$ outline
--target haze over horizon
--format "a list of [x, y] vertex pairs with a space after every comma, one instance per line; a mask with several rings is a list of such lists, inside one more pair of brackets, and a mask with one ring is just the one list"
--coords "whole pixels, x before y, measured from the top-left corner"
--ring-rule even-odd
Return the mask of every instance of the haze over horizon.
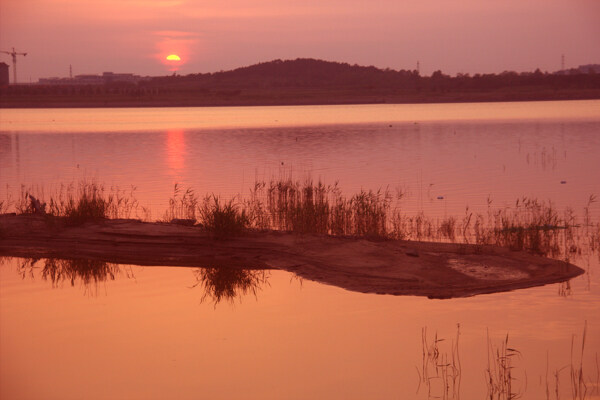
[[[427, 75], [440, 68], [445, 74], [468, 73], [497, 73], [508, 70], [519, 71], [555, 71], [561, 69], [561, 55], [565, 54], [565, 68], [600, 62], [600, 2], [592, 0], [508, 0], [501, 2], [484, 2], [473, 0], [449, 3], [443, 0], [408, 0], [402, 3], [385, 0], [369, 3], [352, 0], [329, 0], [317, 3], [310, 2], [259, 0], [250, 4], [236, 0], [223, 5], [200, 1], [172, 0], [92, 0], [83, 2], [72, 0], [3, 0], [0, 4], [0, 50], [16, 49], [29, 55], [18, 58], [17, 70], [20, 83], [52, 76], [67, 77], [72, 64], [74, 75], [110, 71], [154, 76], [171, 74], [175, 69], [180, 74], [217, 72], [277, 59], [310, 58], [395, 69], [415, 69], [418, 60], [422, 74]], [[169, 54], [180, 55], [181, 61], [165, 61]], [[12, 66], [10, 55], [2, 54], [0, 60]]]

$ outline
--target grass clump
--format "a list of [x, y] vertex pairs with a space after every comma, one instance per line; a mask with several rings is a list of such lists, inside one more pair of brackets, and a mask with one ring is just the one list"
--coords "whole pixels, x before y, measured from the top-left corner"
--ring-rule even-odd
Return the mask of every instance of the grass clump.
[[5, 199], [0, 199], [0, 214], [3, 214], [8, 212], [12, 203], [9, 190], [9, 186], [7, 184], [6, 186], [6, 192], [7, 194]]
[[198, 208], [200, 222], [206, 230], [212, 234], [216, 239], [222, 239], [233, 236], [237, 236], [241, 234], [249, 227], [250, 223], [246, 210], [241, 208], [239, 204], [234, 203], [235, 198], [228, 201], [224, 201], [214, 194], [210, 196], [206, 196]]
[[557, 254], [559, 250], [558, 236], [555, 231], [562, 229], [567, 229], [573, 225], [568, 223], [567, 219], [560, 218], [557, 212], [550, 203], [546, 204], [535, 199], [524, 198], [517, 200], [513, 209], [499, 210], [494, 217], [495, 225], [493, 231], [493, 238], [494, 244], [509, 248], [513, 250], [525, 250], [538, 254]]
[[[58, 215], [63, 215], [71, 224], [82, 224], [89, 221], [95, 221], [108, 218], [111, 201], [104, 196], [104, 188], [94, 183], [84, 183], [79, 186], [78, 196], [76, 196], [70, 193], [65, 203], [57, 207]], [[50, 206], [51, 211], [55, 204], [51, 201]]]
[[276, 182], [272, 181], [266, 191], [267, 203], [267, 209], [271, 219], [271, 225], [277, 229], [302, 233], [328, 233], [330, 208], [328, 198], [331, 193], [331, 188], [324, 185], [320, 182], [315, 186], [310, 180], [302, 184], [288, 179]]
[[388, 236], [387, 223], [388, 217], [390, 212], [391, 198], [389, 191], [366, 191], [362, 190], [347, 200], [340, 196], [337, 198], [333, 209], [331, 222], [330, 233], [336, 235], [352, 235], [376, 238], [383, 238]]
[[337, 185], [326, 185], [319, 181], [316, 185], [310, 179], [303, 182], [287, 179], [275, 181], [256, 183], [249, 201], [244, 205], [249, 211], [249, 215], [253, 226], [260, 229], [272, 229], [303, 233], [309, 233], [339, 235], [352, 235], [370, 237], [385, 237], [387, 233], [386, 225], [390, 209], [391, 197], [388, 191], [366, 191], [362, 190], [348, 199], [342, 195]]
[[112, 187], [107, 191], [103, 185], [93, 182], [83, 180], [77, 184], [61, 185], [55, 193], [51, 195], [49, 201], [44, 201], [44, 190], [21, 187], [21, 192], [19, 197], [14, 203], [10, 202], [17, 214], [24, 214], [39, 213], [53, 217], [63, 217], [67, 224], [80, 225], [87, 222], [108, 219], [129, 218], [133, 215], [138, 216], [139, 210], [149, 219], [149, 210], [139, 205], [134, 193], [136, 189], [133, 185], [129, 190], [122, 190], [116, 187]]
[[184, 191], [178, 183], [175, 183], [173, 195], [169, 200], [169, 205], [163, 219], [168, 222], [172, 221], [176, 219], [190, 220], [195, 222], [197, 219], [197, 213], [200, 203], [196, 194], [193, 189], [189, 188]]

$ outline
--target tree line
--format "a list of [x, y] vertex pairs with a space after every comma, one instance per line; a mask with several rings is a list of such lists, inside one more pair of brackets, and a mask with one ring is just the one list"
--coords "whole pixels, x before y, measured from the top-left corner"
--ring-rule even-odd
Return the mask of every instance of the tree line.
[[0, 87], [0, 95], [4, 104], [10, 103], [10, 98], [25, 97], [39, 99], [64, 98], [93, 98], [184, 99], [190, 102], [205, 105], [216, 99], [220, 105], [222, 99], [236, 99], [244, 103], [261, 102], [266, 104], [303, 102], [319, 103], [325, 100], [332, 102], [429, 101], [455, 101], [520, 100], [563, 98], [600, 98], [600, 75], [591, 70], [587, 74], [577, 70], [549, 73], [538, 70], [531, 72], [506, 71], [498, 74], [458, 74], [452, 77], [439, 70], [428, 76], [421, 76], [417, 70], [395, 70], [310, 59], [283, 60], [276, 60], [228, 71], [155, 77], [135, 83], [117, 82], [93, 85], [62, 84], [58, 85], [12, 85]]

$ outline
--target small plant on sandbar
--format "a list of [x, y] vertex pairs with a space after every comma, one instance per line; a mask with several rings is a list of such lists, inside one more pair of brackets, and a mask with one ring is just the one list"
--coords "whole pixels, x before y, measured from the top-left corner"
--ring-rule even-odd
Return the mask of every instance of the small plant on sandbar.
[[105, 198], [103, 186], [93, 183], [82, 182], [79, 186], [78, 196], [76, 197], [69, 193], [67, 200], [64, 206], [63, 214], [69, 223], [75, 224], [79, 225], [89, 221], [95, 221], [108, 218], [108, 212], [110, 205], [110, 201]]
[[0, 202], [0, 214], [2, 214], [7, 213], [9, 209], [12, 202], [11, 197], [9, 193], [9, 187], [10, 186], [6, 185], [6, 192], [7, 194], [5, 199], [1, 199]]
[[221, 239], [242, 234], [248, 227], [250, 223], [247, 212], [234, 202], [234, 198], [228, 201], [223, 201], [216, 195], [206, 196], [198, 208], [200, 222], [206, 230], [212, 234], [214, 238]]
[[165, 213], [164, 219], [167, 223], [175, 219], [185, 219], [195, 222], [197, 217], [196, 213], [199, 205], [198, 197], [192, 188], [188, 188], [184, 192], [178, 183], [175, 183], [173, 195], [169, 200], [169, 207]]

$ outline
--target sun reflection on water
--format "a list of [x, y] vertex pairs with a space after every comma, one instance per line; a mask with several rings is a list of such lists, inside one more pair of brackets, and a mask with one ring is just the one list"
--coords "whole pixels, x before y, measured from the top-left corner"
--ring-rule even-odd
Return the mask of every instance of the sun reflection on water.
[[180, 178], [182, 172], [185, 166], [185, 132], [181, 129], [171, 129], [166, 132], [166, 157], [167, 165], [171, 174], [178, 178]]

